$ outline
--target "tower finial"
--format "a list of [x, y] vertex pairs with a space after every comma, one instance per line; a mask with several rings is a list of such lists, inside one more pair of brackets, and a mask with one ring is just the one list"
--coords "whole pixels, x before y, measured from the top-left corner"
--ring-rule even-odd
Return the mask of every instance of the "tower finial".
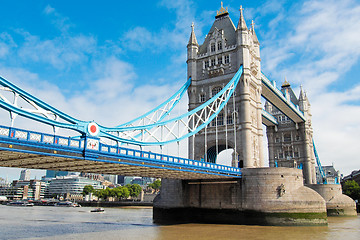
[[254, 26], [255, 24], [253, 20], [252, 21], [251, 25], [252, 29], [253, 30], [254, 30]]
[[247, 30], [247, 28], [243, 14], [243, 8], [241, 4], [239, 11], [240, 11], [240, 16], [238, 24], [237, 29], [242, 30]]
[[281, 87], [283, 88], [286, 87], [290, 87], [290, 83], [287, 81], [286, 76], [284, 82]]
[[188, 44], [188, 46], [193, 45], [199, 46], [198, 45], [195, 34], [194, 29], [194, 22], [192, 22], [191, 27], [191, 31], [190, 38]]
[[217, 11], [217, 13], [216, 17], [218, 17], [222, 15], [228, 14], [228, 8], [227, 7], [225, 8], [223, 7], [223, 3], [221, 0], [221, 6], [220, 10]]

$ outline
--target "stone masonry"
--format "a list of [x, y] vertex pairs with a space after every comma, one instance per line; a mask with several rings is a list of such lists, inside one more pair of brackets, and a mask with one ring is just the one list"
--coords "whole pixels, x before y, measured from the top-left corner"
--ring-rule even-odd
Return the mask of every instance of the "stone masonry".
[[189, 139], [189, 159], [202, 159], [209, 162], [215, 162], [217, 154], [223, 150], [231, 148], [236, 150], [233, 159], [232, 165], [249, 168], [264, 166], [262, 141], [263, 133], [262, 127], [261, 84], [261, 74], [259, 42], [253, 26], [248, 30], [241, 10], [237, 28], [233, 23], [227, 10], [222, 7], [218, 12], [214, 22], [202, 45], [198, 45], [193, 26], [187, 48], [187, 56], [188, 76], [193, 80], [188, 90], [189, 102], [189, 111], [205, 102], [217, 93], [230, 81], [241, 65], [243, 65], [243, 74], [233, 96], [225, 108], [208, 127]]

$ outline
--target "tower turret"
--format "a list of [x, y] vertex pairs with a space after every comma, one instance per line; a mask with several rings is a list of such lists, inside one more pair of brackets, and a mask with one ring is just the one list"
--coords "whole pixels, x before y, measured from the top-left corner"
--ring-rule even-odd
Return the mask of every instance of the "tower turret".
[[187, 47], [187, 55], [188, 61], [187, 59], [188, 73], [188, 78], [191, 77], [192, 77], [193, 80], [196, 80], [196, 57], [198, 53], [199, 46], [197, 42], [196, 36], [194, 30], [194, 23], [192, 23], [191, 28], [192, 28], [189, 40]]
[[252, 23], [251, 32], [252, 40], [254, 44], [255, 55], [259, 58], [260, 58], [260, 44], [258, 40], [257, 36], [255, 32], [255, 26], [254, 28], [255, 24], [253, 20]]

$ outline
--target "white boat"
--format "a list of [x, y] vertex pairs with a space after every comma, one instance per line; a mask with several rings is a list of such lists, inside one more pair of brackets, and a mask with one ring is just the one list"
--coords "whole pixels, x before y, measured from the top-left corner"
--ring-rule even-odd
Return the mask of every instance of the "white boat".
[[9, 206], [17, 206], [26, 207], [30, 207], [35, 206], [33, 205], [35, 204], [24, 201], [13, 201], [6, 204]]
[[55, 204], [55, 206], [60, 207], [81, 207], [80, 205], [75, 202], [67, 201], [65, 202], [59, 202]]

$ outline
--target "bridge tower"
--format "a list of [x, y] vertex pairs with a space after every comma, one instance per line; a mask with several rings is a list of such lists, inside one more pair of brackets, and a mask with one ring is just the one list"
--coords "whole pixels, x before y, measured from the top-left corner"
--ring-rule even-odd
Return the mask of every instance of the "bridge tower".
[[260, 55], [259, 42], [255, 33], [254, 22], [249, 30], [244, 19], [242, 6], [240, 10], [240, 17], [236, 28], [230, 18], [227, 10], [221, 4], [221, 9], [217, 13], [215, 20], [202, 45], [198, 45], [193, 24], [187, 48], [187, 57], [188, 75], [192, 80], [191, 85], [188, 90], [189, 104], [189, 111], [205, 102], [221, 90], [230, 80], [243, 64], [243, 73], [234, 95], [226, 107], [208, 127], [189, 139], [189, 159], [203, 159], [209, 162], [215, 162], [218, 153], [230, 147], [236, 151], [233, 155], [232, 165], [248, 168], [260, 167], [264, 166], [262, 143], [263, 132], [262, 128], [261, 85]]
[[269, 102], [265, 102], [265, 110], [274, 116], [278, 120], [279, 124], [278, 126], [267, 126], [267, 132], [269, 156], [269, 167], [280, 167], [299, 168], [303, 170], [304, 180], [305, 184], [316, 184], [315, 159], [313, 145], [313, 131], [311, 121], [312, 116], [310, 103], [306, 95], [301, 86], [299, 97], [297, 98], [286, 78], [283, 84], [281, 90], [289, 100], [303, 112], [306, 120], [304, 123], [295, 123], [292, 121]]

